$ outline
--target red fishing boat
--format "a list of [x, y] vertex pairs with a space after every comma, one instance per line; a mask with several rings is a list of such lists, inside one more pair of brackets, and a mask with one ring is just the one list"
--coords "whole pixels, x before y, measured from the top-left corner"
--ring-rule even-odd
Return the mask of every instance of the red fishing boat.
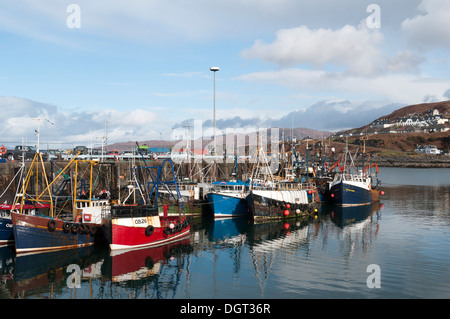
[[150, 205], [118, 205], [111, 207], [110, 215], [103, 219], [104, 234], [110, 246], [110, 250], [141, 248], [159, 246], [188, 237], [190, 230], [189, 220], [187, 216], [167, 216], [167, 206], [164, 205], [162, 217], [158, 214], [158, 209]]
[[[155, 166], [132, 167], [132, 174], [136, 185], [129, 185], [129, 190], [138, 190], [139, 202], [127, 205], [113, 205], [110, 210], [103, 217], [102, 222], [103, 232], [111, 250], [142, 248], [163, 245], [171, 242], [176, 241], [188, 236], [190, 231], [189, 219], [185, 216], [183, 202], [177, 183], [172, 161], [169, 159], [164, 159], [161, 165]], [[159, 194], [160, 188], [168, 191], [169, 195], [166, 203], [160, 203]], [[175, 216], [168, 216], [168, 203], [178, 208], [179, 214]], [[163, 207], [163, 211], [159, 212], [159, 207]], [[171, 167], [164, 167], [167, 163]]]

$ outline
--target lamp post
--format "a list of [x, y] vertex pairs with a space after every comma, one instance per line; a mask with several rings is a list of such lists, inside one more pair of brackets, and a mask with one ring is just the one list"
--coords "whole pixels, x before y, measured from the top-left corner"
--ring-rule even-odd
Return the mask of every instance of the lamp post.
[[215, 98], [215, 74], [218, 70], [219, 72], [219, 67], [212, 67], [211, 66], [210, 71], [214, 72], [214, 104], [213, 121], [213, 128], [214, 150], [214, 156], [216, 152], [216, 132], [215, 134], [216, 126], [216, 122], [215, 117], [216, 113]]

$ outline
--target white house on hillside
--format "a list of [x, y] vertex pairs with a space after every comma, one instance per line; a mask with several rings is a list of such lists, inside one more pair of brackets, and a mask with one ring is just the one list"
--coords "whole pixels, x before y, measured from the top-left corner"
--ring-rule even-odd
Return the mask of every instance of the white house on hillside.
[[437, 155], [441, 154], [441, 151], [434, 145], [426, 145], [422, 146], [418, 145], [415, 150], [416, 153], [421, 153], [428, 154]]
[[393, 126], [394, 126], [394, 122], [393, 124], [389, 119], [378, 119], [370, 124], [370, 127], [377, 128], [387, 128]]
[[429, 127], [437, 125], [441, 125], [445, 124], [449, 122], [448, 118], [440, 114], [438, 110], [434, 109], [435, 110], [429, 110], [422, 114], [418, 115], [414, 114], [410, 114], [392, 121], [388, 119], [380, 119], [373, 121], [370, 125], [370, 127], [375, 128], [379, 128], [384, 129], [389, 128], [394, 126], [403, 127], [407, 126], [424, 127]]

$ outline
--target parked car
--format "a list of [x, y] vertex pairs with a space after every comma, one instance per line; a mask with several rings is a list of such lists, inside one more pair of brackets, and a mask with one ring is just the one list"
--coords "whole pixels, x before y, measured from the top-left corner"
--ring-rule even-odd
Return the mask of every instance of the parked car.
[[73, 149], [72, 154], [75, 155], [79, 153], [81, 154], [79, 155], [84, 155], [88, 154], [88, 148], [85, 146], [77, 146]]
[[[26, 161], [27, 160], [32, 160], [36, 154], [37, 150], [34, 146], [26, 146], [18, 145], [13, 149], [6, 149], [6, 151], [3, 155], [3, 157], [11, 161], [12, 160], [18, 160], [22, 158], [23, 155]], [[45, 162], [48, 158], [48, 154], [42, 153], [42, 158]]]
[[65, 152], [64, 150], [56, 149], [51, 149], [47, 150], [43, 150], [43, 152], [48, 154], [48, 159], [49, 161], [58, 159], [58, 156], [64, 154]]

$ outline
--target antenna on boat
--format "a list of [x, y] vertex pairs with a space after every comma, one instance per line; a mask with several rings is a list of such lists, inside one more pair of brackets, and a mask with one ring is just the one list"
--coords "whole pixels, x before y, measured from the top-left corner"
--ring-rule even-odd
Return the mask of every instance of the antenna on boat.
[[[363, 140], [363, 145], [362, 160], [361, 169], [364, 170], [365, 162], [366, 144], [366, 140], [368, 140], [368, 139], [367, 135], [363, 136], [361, 138], [362, 142]], [[369, 158], [370, 160], [370, 156], [369, 154]], [[370, 163], [369, 164], [370, 166]]]
[[37, 153], [39, 153], [40, 152], [39, 147], [39, 142], [40, 142], [39, 140], [40, 136], [39, 131], [40, 127], [40, 123], [41, 119], [39, 118], [35, 119], [32, 120], [36, 120], [38, 124], [38, 126], [37, 130], [35, 130], [36, 135], [37, 133]]
[[185, 126], [186, 144], [186, 148], [187, 166], [187, 172], [189, 180], [191, 179], [190, 164], [190, 126], [187, 120], [185, 122]]
[[38, 125], [37, 130], [35, 130], [35, 132], [37, 135], [37, 153], [40, 153], [40, 121], [46, 121], [53, 125], [55, 125], [52, 122], [45, 118], [41, 119], [42, 118], [34, 118], [33, 120], [37, 121]]

